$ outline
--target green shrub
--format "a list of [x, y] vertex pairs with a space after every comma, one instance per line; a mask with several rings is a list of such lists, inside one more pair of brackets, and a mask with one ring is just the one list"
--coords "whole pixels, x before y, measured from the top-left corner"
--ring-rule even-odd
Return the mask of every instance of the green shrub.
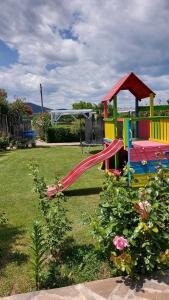
[[12, 147], [16, 147], [17, 149], [21, 149], [32, 148], [36, 147], [36, 144], [35, 139], [31, 139], [31, 140], [28, 138], [22, 138], [20, 139], [13, 140], [10, 142], [10, 146]]
[[97, 242], [97, 247], [106, 257], [112, 261], [112, 266], [116, 268], [117, 274], [125, 272], [136, 278], [142, 275], [147, 274], [164, 267], [169, 266], [169, 183], [169, 179], [165, 174], [167, 170], [160, 168], [154, 179], [149, 179], [147, 185], [143, 188], [135, 190], [127, 187], [127, 176], [118, 177], [112, 176], [106, 178], [103, 191], [100, 195], [101, 199], [96, 216], [90, 219], [90, 224], [92, 228], [92, 232]]
[[[46, 134], [46, 138], [47, 142], [52, 143], [69, 142], [76, 142], [80, 141], [80, 129], [75, 132], [72, 131], [71, 128], [59, 127], [49, 127], [47, 130]], [[84, 138], [84, 133], [83, 131], [82, 138]]]
[[34, 164], [30, 166], [33, 177], [35, 189], [39, 196], [39, 205], [42, 215], [44, 222], [44, 230], [46, 237], [45, 236], [47, 247], [51, 254], [55, 259], [59, 258], [67, 233], [71, 230], [70, 223], [67, 217], [67, 210], [65, 206], [66, 198], [63, 193], [59, 192], [52, 196], [53, 199], [47, 197], [47, 192], [50, 187], [47, 187], [45, 182], [44, 177], [39, 175], [39, 170], [38, 165]]
[[40, 113], [35, 116], [34, 117], [32, 122], [33, 126], [33, 127], [36, 131], [37, 136], [41, 138], [42, 140], [46, 140], [46, 134], [48, 129], [51, 125], [51, 118], [49, 113], [45, 112], [46, 113]]
[[45, 242], [43, 235], [42, 228], [41, 224], [37, 221], [35, 221], [33, 225], [32, 233], [31, 237], [32, 243], [31, 247], [32, 253], [32, 264], [34, 279], [35, 279], [36, 289], [38, 289], [41, 287], [42, 281], [42, 275], [44, 271], [44, 264], [46, 259], [45, 255], [46, 251], [46, 247]]
[[9, 145], [9, 138], [7, 137], [0, 137], [0, 150], [6, 150], [6, 149]]

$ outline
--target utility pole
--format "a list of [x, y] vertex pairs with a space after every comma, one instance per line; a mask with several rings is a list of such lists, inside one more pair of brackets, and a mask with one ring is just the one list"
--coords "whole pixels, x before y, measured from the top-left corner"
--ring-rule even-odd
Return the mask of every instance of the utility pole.
[[40, 89], [41, 103], [41, 108], [42, 114], [44, 112], [43, 101], [43, 97], [42, 88], [42, 84], [40, 82]]

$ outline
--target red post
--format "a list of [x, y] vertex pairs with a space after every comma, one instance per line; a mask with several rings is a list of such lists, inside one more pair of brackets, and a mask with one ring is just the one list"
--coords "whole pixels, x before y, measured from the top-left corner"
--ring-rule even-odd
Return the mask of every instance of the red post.
[[[104, 103], [103, 101], [104, 109], [104, 119], [108, 118], [108, 108], [107, 101], [105, 101]], [[105, 160], [105, 170], [108, 171], [109, 169], [109, 159]], [[105, 149], [107, 147], [105, 143]]]
[[106, 100], [103, 104], [104, 106], [104, 118], [108, 118], [108, 108]]

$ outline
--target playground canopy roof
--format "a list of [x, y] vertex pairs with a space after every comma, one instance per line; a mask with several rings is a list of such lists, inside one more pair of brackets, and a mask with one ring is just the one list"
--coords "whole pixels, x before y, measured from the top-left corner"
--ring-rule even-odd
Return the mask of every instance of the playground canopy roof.
[[135, 99], [141, 100], [141, 99], [149, 97], [152, 92], [155, 96], [155, 93], [147, 86], [132, 72], [131, 72], [125, 76], [118, 81], [115, 85], [102, 100], [102, 102], [111, 101], [112, 101], [113, 97], [118, 94], [121, 90], [128, 90], [137, 98]]
[[55, 123], [57, 123], [61, 117], [62, 116], [69, 115], [73, 116], [82, 115], [86, 118], [91, 118], [92, 114], [94, 114], [93, 110], [91, 109], [80, 109], [76, 110], [70, 109], [65, 109], [61, 110], [54, 110], [50, 111], [51, 116], [51, 120], [52, 124]]

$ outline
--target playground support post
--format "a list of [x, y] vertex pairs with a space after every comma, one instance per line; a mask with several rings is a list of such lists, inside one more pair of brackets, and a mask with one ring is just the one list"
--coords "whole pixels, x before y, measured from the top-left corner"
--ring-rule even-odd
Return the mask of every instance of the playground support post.
[[[130, 168], [130, 150], [132, 146], [132, 134], [131, 125], [131, 121], [130, 119], [126, 119], [126, 125], [127, 135], [127, 139], [128, 155], [128, 168]], [[132, 172], [128, 171], [128, 184], [130, 187], [131, 177], [131, 173]]]
[[[103, 103], [104, 107], [104, 117], [105, 119], [108, 118], [108, 109], [107, 102], [105, 102]], [[105, 162], [105, 167], [106, 173], [109, 169], [109, 159], [106, 159]], [[106, 144], [105, 147], [107, 147]]]
[[[106, 159], [105, 162], [105, 166], [106, 174], [109, 170], [109, 159]], [[105, 148], [107, 148], [107, 145], [105, 145]]]
[[[113, 99], [113, 109], [114, 125], [114, 137], [117, 138], [117, 95], [115, 95]], [[115, 154], [115, 169], [117, 169], [119, 165], [119, 159], [118, 154], [119, 153]]]
[[[139, 99], [136, 98], [135, 101], [135, 116], [138, 117], [139, 109]], [[135, 138], [138, 138], [138, 121], [136, 121], [135, 126]]]
[[[150, 117], [153, 117], [154, 115], [154, 95], [152, 92], [150, 95]], [[150, 122], [150, 138], [154, 137], [153, 136], [153, 124], [151, 120]]]
[[108, 109], [107, 102], [105, 102], [103, 103], [104, 107], [104, 118], [108, 118]]

